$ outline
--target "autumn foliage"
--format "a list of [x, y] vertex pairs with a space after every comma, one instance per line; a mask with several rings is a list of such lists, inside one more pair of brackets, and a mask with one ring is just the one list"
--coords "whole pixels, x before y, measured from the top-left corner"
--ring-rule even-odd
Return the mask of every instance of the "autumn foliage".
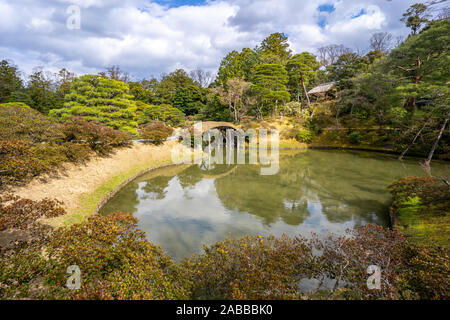
[[[347, 235], [330, 235], [326, 240], [316, 236], [301, 238], [248, 236], [237, 239], [228, 239], [204, 248], [204, 253], [190, 257], [177, 264], [157, 246], [146, 240], [145, 234], [137, 228], [137, 220], [130, 215], [118, 213], [105, 217], [98, 215], [93, 216], [83, 223], [60, 229], [38, 228], [40, 218], [58, 216], [65, 213], [59, 203], [49, 200], [37, 202], [9, 196], [1, 198], [0, 211], [0, 235], [17, 230], [27, 231], [33, 230], [43, 236], [34, 236], [32, 241], [15, 241], [8, 250], [0, 250], [0, 298], [107, 299], [448, 299], [449, 277], [448, 259], [449, 253], [446, 248], [422, 248], [410, 244], [400, 232], [370, 225], [350, 230]], [[66, 286], [67, 266], [78, 265], [82, 273], [81, 289], [71, 291]], [[367, 287], [368, 269], [372, 264], [381, 268], [381, 290], [372, 290]]]

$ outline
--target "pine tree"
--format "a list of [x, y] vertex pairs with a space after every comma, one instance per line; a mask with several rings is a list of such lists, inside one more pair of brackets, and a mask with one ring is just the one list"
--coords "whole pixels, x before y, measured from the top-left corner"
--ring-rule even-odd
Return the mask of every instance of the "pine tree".
[[284, 66], [279, 64], [263, 64], [257, 68], [253, 82], [255, 86], [254, 89], [260, 96], [262, 104], [267, 108], [269, 105], [273, 116], [279, 103], [284, 103], [289, 102], [290, 98], [289, 92], [287, 91], [288, 75]]
[[95, 121], [115, 129], [119, 129], [133, 134], [137, 134], [136, 110], [137, 109], [136, 102], [132, 100], [133, 96], [129, 94], [129, 87], [126, 83], [116, 80], [103, 78], [99, 75], [86, 75], [74, 79], [70, 89], [70, 93], [65, 96], [64, 108], [51, 110], [50, 115], [54, 117], [58, 117], [65, 118], [73, 116], [81, 116], [90, 121]]

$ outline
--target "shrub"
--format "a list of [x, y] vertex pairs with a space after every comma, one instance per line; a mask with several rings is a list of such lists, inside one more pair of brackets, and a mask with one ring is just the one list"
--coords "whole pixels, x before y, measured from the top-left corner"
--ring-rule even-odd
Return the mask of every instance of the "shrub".
[[139, 124], [144, 124], [155, 121], [159, 121], [163, 122], [168, 125], [173, 127], [182, 126], [184, 123], [185, 114], [179, 109], [167, 104], [161, 105], [147, 105], [143, 107], [143, 111], [139, 118]]
[[310, 130], [301, 130], [297, 133], [296, 138], [299, 142], [306, 143], [311, 143], [313, 140], [315, 136], [314, 132]]
[[[399, 231], [387, 229], [380, 226], [368, 225], [347, 231], [348, 235], [336, 237], [332, 235], [323, 240], [314, 237], [313, 240], [314, 247], [322, 253], [318, 264], [322, 271], [324, 276], [336, 281], [332, 293], [337, 291], [339, 285], [346, 283], [345, 289], [340, 292], [342, 296], [349, 299], [399, 299], [399, 291], [397, 287], [397, 281], [404, 271], [406, 240]], [[381, 271], [381, 288], [378, 290], [370, 290], [367, 285], [367, 281], [368, 277], [367, 268], [372, 265], [378, 266]]]
[[349, 139], [350, 143], [355, 144], [360, 144], [361, 135], [359, 131], [354, 131], [350, 133], [350, 135]]
[[294, 299], [303, 297], [298, 288], [298, 283], [302, 277], [310, 275], [313, 258], [311, 254], [311, 248], [307, 246], [304, 239], [290, 239], [286, 237], [278, 239], [271, 237], [266, 238], [248, 236], [238, 239], [229, 239], [204, 248], [205, 253], [199, 257], [195, 255], [190, 259], [185, 261], [183, 267], [192, 279], [192, 299]]
[[82, 288], [69, 294], [76, 299], [169, 299], [174, 298], [181, 299], [185, 297], [185, 291], [178, 280], [174, 264], [170, 257], [163, 254], [161, 248], [152, 244], [146, 240], [145, 234], [137, 229], [137, 219], [127, 214], [116, 213], [108, 217], [92, 216], [86, 222], [56, 231], [47, 247], [49, 263], [52, 267], [47, 277], [48, 285], [58, 288], [64, 287], [67, 277], [66, 271], [68, 266], [75, 265], [79, 266], [82, 272]]
[[152, 141], [155, 145], [158, 145], [162, 143], [172, 134], [173, 130], [173, 129], [165, 125], [164, 123], [160, 122], [153, 122], [148, 124], [141, 129], [141, 136], [143, 139], [147, 139]]
[[110, 128], [93, 122], [87, 121], [81, 117], [72, 117], [62, 124], [62, 131], [64, 135], [64, 140], [68, 142], [79, 143], [85, 143], [93, 150], [99, 153], [106, 153], [110, 152], [112, 148], [128, 145], [132, 138], [130, 134], [119, 130], [115, 130]]
[[64, 162], [69, 161], [75, 162], [87, 159], [93, 150], [99, 154], [107, 154], [114, 148], [126, 145], [131, 141], [131, 136], [127, 133], [87, 121], [81, 117], [69, 118], [63, 123], [57, 122], [22, 104], [9, 103], [0, 105], [0, 185], [19, 182], [24, 182], [41, 173], [48, 171]]
[[62, 140], [63, 136], [59, 128], [59, 124], [55, 121], [28, 107], [26, 105], [13, 103], [6, 104], [0, 104], [0, 138], [3, 140], [23, 140], [31, 143], [50, 142], [57, 142]]
[[18, 180], [32, 177], [42, 172], [47, 169], [43, 163], [35, 158], [35, 154], [32, 150], [32, 145], [28, 142], [16, 140], [0, 140], [0, 185], [3, 184]]
[[285, 139], [295, 139], [297, 138], [298, 130], [299, 129], [293, 128], [286, 128], [281, 131], [280, 136]]
[[56, 217], [65, 214], [60, 202], [54, 200], [46, 199], [39, 201], [34, 201], [20, 198], [10, 194], [6, 194], [4, 195], [0, 195], [0, 231], [6, 229], [18, 229], [25, 230], [30, 228], [38, 219]]

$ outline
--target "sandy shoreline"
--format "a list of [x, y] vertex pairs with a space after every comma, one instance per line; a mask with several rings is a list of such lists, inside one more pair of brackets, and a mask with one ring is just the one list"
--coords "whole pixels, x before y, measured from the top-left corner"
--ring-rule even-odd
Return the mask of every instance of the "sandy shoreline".
[[64, 216], [46, 221], [56, 227], [79, 222], [88, 216], [95, 213], [99, 206], [105, 198], [129, 180], [146, 171], [171, 164], [171, 151], [175, 142], [168, 142], [160, 146], [138, 143], [129, 148], [118, 149], [111, 155], [107, 157], [95, 157], [89, 160], [84, 164], [65, 164], [62, 169], [50, 175], [45, 175], [35, 178], [25, 186], [15, 187], [8, 191], [21, 197], [33, 200], [40, 200], [45, 198], [56, 199], [62, 202], [68, 214]]

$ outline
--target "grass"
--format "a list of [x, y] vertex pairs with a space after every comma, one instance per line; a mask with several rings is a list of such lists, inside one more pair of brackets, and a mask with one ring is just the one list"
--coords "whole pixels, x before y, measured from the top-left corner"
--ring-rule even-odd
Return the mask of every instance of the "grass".
[[399, 230], [412, 241], [417, 244], [423, 246], [437, 246], [448, 247], [450, 244], [450, 193], [448, 187], [436, 179], [428, 177], [407, 177], [396, 182], [388, 188], [393, 197], [393, 204], [391, 208], [391, 214], [393, 226]]
[[396, 227], [406, 236], [419, 245], [427, 246], [436, 245], [446, 247], [448, 247], [450, 243], [450, 216], [449, 208], [436, 211], [427, 206], [423, 205], [418, 197], [413, 198], [409, 198], [403, 202], [397, 213]]
[[[60, 227], [67, 226], [84, 221], [89, 216], [96, 213], [107, 200], [128, 183], [141, 175], [158, 168], [177, 164], [172, 162], [171, 145], [166, 145], [158, 147], [139, 147], [130, 151], [129, 153], [125, 152], [117, 156], [102, 162], [100, 167], [97, 167], [95, 162], [87, 163], [87, 171], [72, 171], [67, 179], [59, 182], [60, 185], [73, 184], [73, 188], [76, 189], [78, 185], [84, 183], [83, 179], [88, 181], [90, 173], [97, 171], [101, 172], [100, 178], [91, 183], [85, 183], [89, 186], [82, 192], [74, 192], [68, 199], [71, 204], [65, 208], [68, 214], [60, 217], [45, 220], [44, 222], [54, 227]], [[72, 189], [66, 187], [64, 194], [71, 193]], [[81, 182], [77, 172], [82, 172]], [[189, 160], [190, 156], [186, 156], [182, 159]], [[58, 199], [57, 194], [54, 198]]]
[[87, 217], [97, 212], [101, 204], [106, 198], [119, 189], [127, 182], [148, 171], [162, 166], [171, 164], [171, 159], [167, 159], [163, 161], [155, 161], [134, 167], [128, 171], [120, 173], [104, 182], [103, 184], [92, 192], [82, 195], [79, 199], [79, 205], [77, 209], [77, 213], [69, 214], [63, 217], [62, 222], [61, 220], [62, 225], [66, 226], [82, 222]]

